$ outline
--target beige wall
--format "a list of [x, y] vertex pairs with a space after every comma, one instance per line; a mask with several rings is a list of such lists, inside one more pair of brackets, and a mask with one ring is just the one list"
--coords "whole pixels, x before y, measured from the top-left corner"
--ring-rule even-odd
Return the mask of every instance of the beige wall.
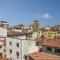
[[7, 37], [7, 29], [0, 27], [0, 37]]

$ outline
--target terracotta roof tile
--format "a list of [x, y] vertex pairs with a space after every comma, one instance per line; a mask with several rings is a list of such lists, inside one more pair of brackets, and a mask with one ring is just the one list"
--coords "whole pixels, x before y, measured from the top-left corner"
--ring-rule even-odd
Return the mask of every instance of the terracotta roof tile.
[[37, 60], [60, 60], [60, 56], [55, 55], [46, 53], [44, 52], [35, 52], [37, 53], [33, 53], [29, 55], [32, 59]]
[[0, 60], [7, 60], [6, 56], [2, 56], [4, 57]]
[[45, 39], [42, 41], [42, 45], [53, 46], [51, 47], [56, 47], [60, 48], [60, 39], [49, 39], [51, 40], [47, 39]]
[[10, 36], [13, 35], [11, 36], [18, 35], [16, 36], [24, 35], [27, 33], [25, 32], [20, 32], [11, 31], [7, 32], [7, 35]]
[[14, 32], [13, 31], [9, 31], [8, 33], [7, 31], [7, 35], [13, 35]]

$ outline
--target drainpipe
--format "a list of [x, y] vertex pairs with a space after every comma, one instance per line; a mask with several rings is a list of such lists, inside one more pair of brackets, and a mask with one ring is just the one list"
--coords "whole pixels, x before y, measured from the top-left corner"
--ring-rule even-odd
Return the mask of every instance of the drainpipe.
[[21, 60], [22, 60], [22, 38], [21, 40]]

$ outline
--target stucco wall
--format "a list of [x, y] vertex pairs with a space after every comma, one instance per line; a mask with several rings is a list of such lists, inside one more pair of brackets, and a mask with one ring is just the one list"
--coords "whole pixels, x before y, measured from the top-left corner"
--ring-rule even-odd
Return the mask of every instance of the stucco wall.
[[7, 29], [0, 27], [0, 37], [7, 37]]
[[[18, 39], [14, 38], [16, 39], [12, 38], [7, 38], [6, 45], [6, 50], [7, 58], [13, 57], [11, 58], [14, 60], [25, 60], [24, 56], [29, 54], [32, 53], [37, 52], [38, 51], [38, 47], [34, 44], [36, 44], [36, 41], [26, 40], [22, 39]], [[16, 55], [16, 51], [19, 51], [19, 59], [17, 59]], [[19, 43], [19, 48], [16, 47], [16, 43]], [[9, 49], [12, 49], [12, 56], [10, 53]], [[12, 41], [12, 46], [10, 46], [9, 41]]]

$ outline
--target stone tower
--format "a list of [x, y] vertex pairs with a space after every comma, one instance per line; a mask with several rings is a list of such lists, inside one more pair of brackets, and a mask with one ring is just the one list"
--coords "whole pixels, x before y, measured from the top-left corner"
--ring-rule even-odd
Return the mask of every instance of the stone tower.
[[34, 23], [32, 25], [33, 31], [39, 31], [39, 22], [40, 21], [36, 20], [32, 22]]

